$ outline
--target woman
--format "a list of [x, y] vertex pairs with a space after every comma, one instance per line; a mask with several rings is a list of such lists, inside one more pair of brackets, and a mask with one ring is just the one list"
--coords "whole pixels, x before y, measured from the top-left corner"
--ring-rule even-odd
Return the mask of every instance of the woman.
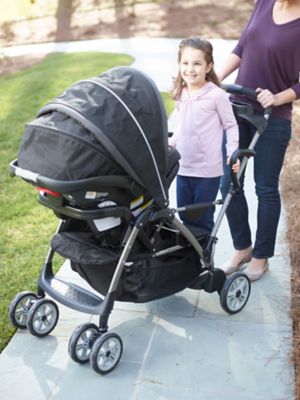
[[[300, 30], [300, 0], [257, 0], [253, 13], [239, 40], [238, 44], [228, 58], [219, 75], [221, 81], [239, 67], [236, 83], [256, 90], [258, 94], [257, 99], [261, 106], [260, 111], [272, 105], [273, 109], [267, 128], [260, 137], [255, 147], [256, 153], [254, 160], [254, 177], [258, 202], [256, 239], [252, 249], [251, 233], [248, 221], [248, 211], [246, 199], [243, 190], [233, 197], [227, 212], [227, 216], [235, 250], [232, 256], [224, 265], [224, 269], [227, 274], [237, 271], [245, 263], [250, 262], [244, 271], [252, 281], [259, 279], [268, 269], [268, 259], [274, 255], [275, 240], [280, 214], [281, 203], [278, 189], [279, 177], [285, 153], [291, 134], [291, 120], [292, 102], [300, 97], [300, 50], [299, 46]], [[239, 148], [247, 148], [256, 130], [246, 122], [239, 121], [239, 130], [240, 134]], [[228, 191], [230, 179], [228, 169], [221, 182], [221, 190], [224, 197]], [[241, 180], [242, 187], [244, 178], [242, 175]]]

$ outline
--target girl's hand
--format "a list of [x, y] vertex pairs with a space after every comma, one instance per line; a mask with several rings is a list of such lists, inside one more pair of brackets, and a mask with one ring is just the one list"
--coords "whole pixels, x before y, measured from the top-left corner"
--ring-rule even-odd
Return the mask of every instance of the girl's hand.
[[[238, 173], [238, 172], [240, 168], [240, 160], [238, 159], [236, 163], [232, 165], [232, 170], [235, 172], [233, 173]], [[227, 160], [226, 164], [227, 163], [228, 166], [230, 163], [230, 157], [228, 157]]]
[[258, 93], [257, 97], [257, 101], [261, 104], [263, 108], [266, 108], [272, 106], [276, 106], [276, 95], [275, 95], [270, 91], [267, 89], [265, 89], [257, 88], [256, 91]]

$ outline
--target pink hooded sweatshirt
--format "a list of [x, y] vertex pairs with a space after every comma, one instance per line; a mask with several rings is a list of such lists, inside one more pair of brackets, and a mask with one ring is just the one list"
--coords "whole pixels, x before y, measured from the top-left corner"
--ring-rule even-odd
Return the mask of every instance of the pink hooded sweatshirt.
[[224, 130], [226, 131], [227, 139], [226, 152], [229, 157], [238, 147], [239, 134], [237, 124], [230, 101], [226, 92], [213, 83], [208, 82], [190, 97], [186, 88], [182, 92], [180, 100], [176, 102], [176, 107], [179, 112], [179, 123], [178, 127], [173, 135], [169, 140], [169, 144], [177, 148], [181, 156], [180, 165], [178, 174], [183, 176], [196, 177], [217, 177], [223, 175], [222, 139]]

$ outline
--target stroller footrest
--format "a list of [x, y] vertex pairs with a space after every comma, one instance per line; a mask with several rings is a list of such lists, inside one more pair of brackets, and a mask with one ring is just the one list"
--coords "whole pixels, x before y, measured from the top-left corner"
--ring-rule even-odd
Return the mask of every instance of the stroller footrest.
[[40, 279], [39, 286], [48, 294], [55, 300], [64, 305], [68, 307], [85, 313], [97, 315], [101, 314], [101, 310], [103, 302], [103, 299], [99, 297], [87, 290], [80, 286], [73, 283], [68, 282], [52, 277], [48, 280], [45, 276]]

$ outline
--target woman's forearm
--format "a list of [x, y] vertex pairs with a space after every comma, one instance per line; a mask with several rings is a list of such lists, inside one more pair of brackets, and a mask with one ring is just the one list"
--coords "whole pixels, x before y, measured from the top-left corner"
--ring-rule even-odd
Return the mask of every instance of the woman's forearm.
[[294, 90], [290, 88], [276, 94], [275, 95], [275, 104], [276, 106], [292, 102], [296, 100], [297, 98], [297, 96]]
[[222, 81], [239, 67], [240, 61], [240, 57], [233, 53], [231, 53], [226, 60], [221, 69], [218, 73], [218, 78], [219, 76], [220, 81]]

